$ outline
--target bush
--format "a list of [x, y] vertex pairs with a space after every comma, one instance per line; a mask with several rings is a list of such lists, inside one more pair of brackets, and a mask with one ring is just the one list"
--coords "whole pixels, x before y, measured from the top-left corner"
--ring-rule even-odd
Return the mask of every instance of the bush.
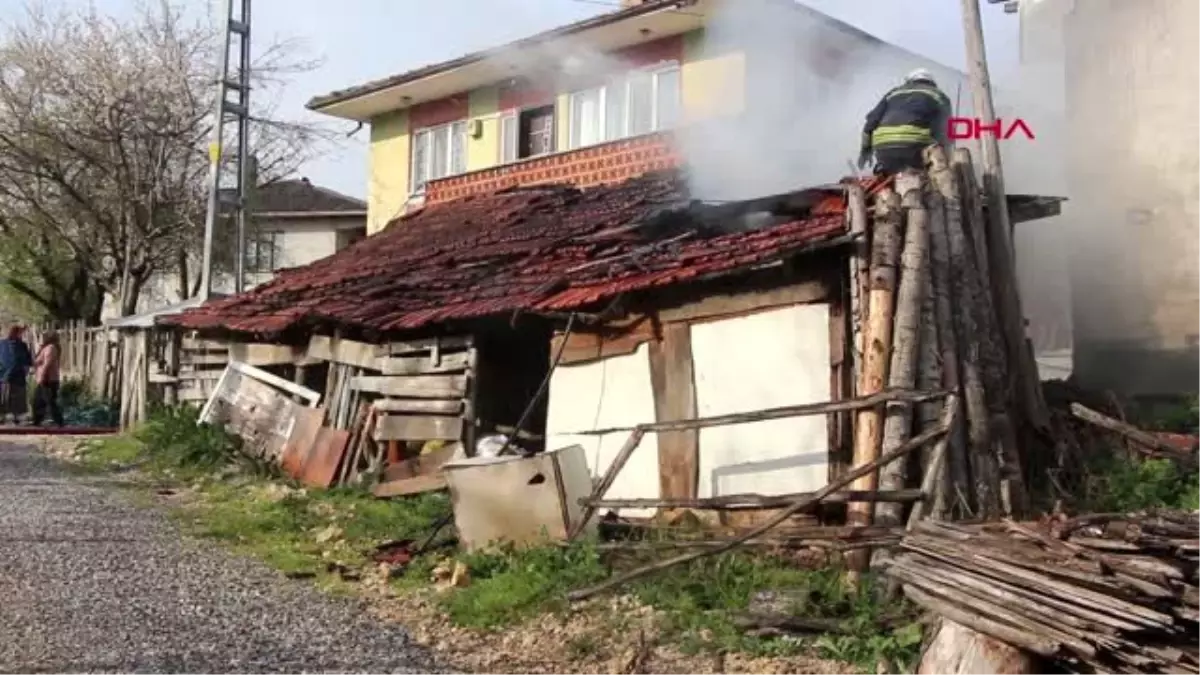
[[1176, 461], [1169, 459], [1139, 459], [1115, 456], [1094, 468], [1087, 482], [1085, 499], [1088, 509], [1101, 512], [1125, 512], [1156, 508], [1168, 508], [1194, 510], [1200, 508], [1200, 477], [1195, 469], [1185, 470]]
[[[93, 396], [87, 389], [85, 382], [79, 379], [70, 379], [62, 382], [59, 392], [59, 404], [64, 416], [64, 422], [69, 426], [98, 427], [116, 427], [119, 423], [119, 407], [118, 402]], [[31, 398], [34, 389], [30, 387]]]
[[133, 437], [147, 447], [149, 455], [162, 467], [193, 469], [203, 471], [211, 470], [239, 459], [240, 439], [222, 428], [206, 424], [198, 424], [199, 412], [196, 408], [186, 405], [173, 406], [160, 406], [152, 409], [146, 421], [133, 432]]

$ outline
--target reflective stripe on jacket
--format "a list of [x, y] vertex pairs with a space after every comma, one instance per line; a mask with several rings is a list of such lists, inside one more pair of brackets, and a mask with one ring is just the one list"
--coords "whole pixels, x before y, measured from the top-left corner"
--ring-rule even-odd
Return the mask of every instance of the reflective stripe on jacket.
[[932, 83], [911, 82], [889, 91], [868, 115], [863, 129], [864, 141], [875, 147], [891, 145], [927, 145], [934, 142], [945, 143], [951, 107], [948, 97]]

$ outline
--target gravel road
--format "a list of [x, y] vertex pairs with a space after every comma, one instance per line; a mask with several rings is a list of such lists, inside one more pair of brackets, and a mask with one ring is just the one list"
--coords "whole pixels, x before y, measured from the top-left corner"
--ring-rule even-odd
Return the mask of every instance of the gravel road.
[[372, 621], [357, 603], [324, 595], [300, 582], [288, 580], [266, 567], [180, 535], [162, 513], [133, 505], [102, 479], [76, 476], [30, 447], [11, 441], [0, 441], [0, 672], [137, 672], [141, 673], [306, 672], [431, 672], [432, 660], [400, 627]]

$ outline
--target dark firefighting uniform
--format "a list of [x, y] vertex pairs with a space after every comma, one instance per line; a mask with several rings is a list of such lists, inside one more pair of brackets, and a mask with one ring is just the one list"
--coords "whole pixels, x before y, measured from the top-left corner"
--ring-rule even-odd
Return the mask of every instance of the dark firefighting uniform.
[[917, 80], [908, 82], [888, 92], [868, 114], [863, 129], [861, 149], [864, 157], [874, 152], [877, 173], [894, 173], [906, 169], [920, 169], [924, 167], [923, 149], [935, 143], [947, 146], [948, 126], [952, 109], [948, 97], [933, 82]]

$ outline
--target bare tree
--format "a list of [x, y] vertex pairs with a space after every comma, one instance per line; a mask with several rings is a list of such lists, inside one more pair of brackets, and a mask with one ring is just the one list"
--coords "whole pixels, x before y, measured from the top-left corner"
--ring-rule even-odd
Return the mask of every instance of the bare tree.
[[[222, 43], [217, 21], [188, 19], [181, 6], [164, 0], [140, 6], [132, 19], [120, 20], [99, 14], [95, 8], [51, 11], [39, 2], [0, 39], [0, 247], [40, 252], [48, 241], [54, 258], [31, 258], [44, 264], [9, 265], [8, 283], [38, 302], [48, 283], [15, 278], [18, 271], [61, 279], [64, 271], [80, 273], [90, 285], [119, 299], [122, 315], [134, 313], [141, 290], [156, 275], [177, 274], [180, 299], [194, 295], [199, 278], [197, 267], [203, 229], [216, 65]], [[314, 68], [315, 62], [300, 58], [300, 43], [285, 40], [258, 48], [251, 75], [256, 114], [251, 123], [250, 147], [259, 159], [260, 177], [267, 181], [289, 174], [317, 152], [330, 133], [316, 126], [277, 119], [273, 103], [289, 76]], [[229, 236], [222, 236], [223, 264], [230, 264]]]

